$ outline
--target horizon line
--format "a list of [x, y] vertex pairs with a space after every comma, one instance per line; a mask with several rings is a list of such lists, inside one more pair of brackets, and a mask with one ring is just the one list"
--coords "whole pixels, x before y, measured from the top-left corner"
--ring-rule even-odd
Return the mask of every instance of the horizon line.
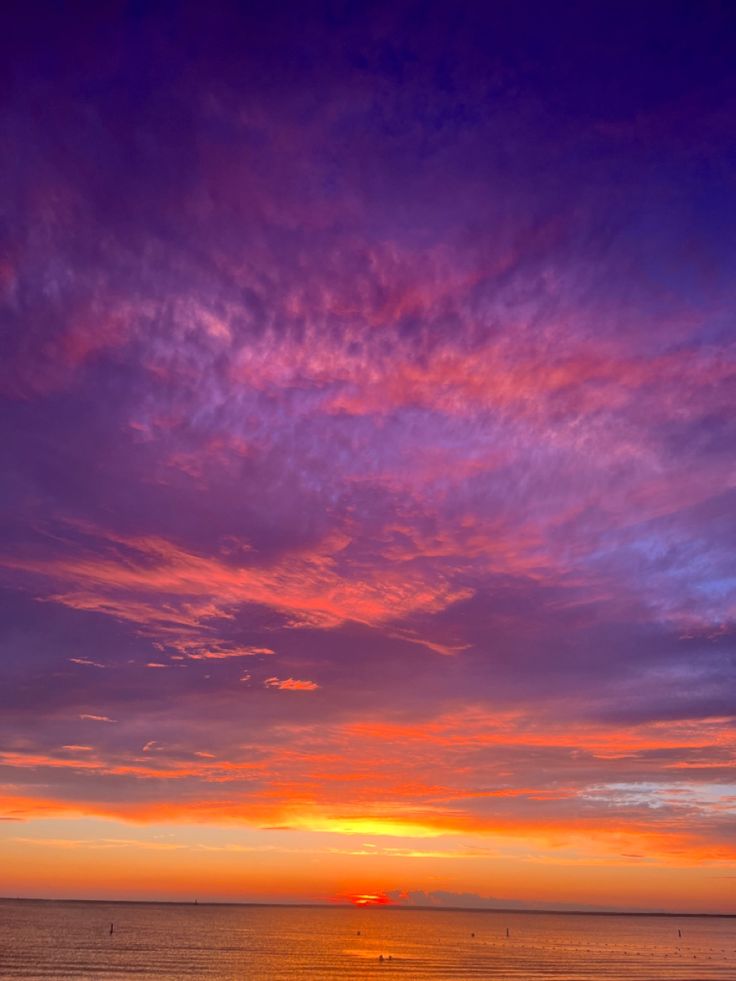
[[382, 903], [361, 905], [341, 902], [293, 902], [188, 900], [106, 899], [0, 896], [0, 903], [13, 902], [42, 903], [92, 903], [122, 905], [229, 906], [248, 907], [285, 908], [346, 909], [481, 913], [498, 913], [531, 915], [624, 916], [696, 918], [723, 918], [736, 919], [736, 912], [683, 912], [660, 910], [616, 910], [568, 909], [533, 907], [516, 908], [506, 907], [427, 906], [412, 904]]

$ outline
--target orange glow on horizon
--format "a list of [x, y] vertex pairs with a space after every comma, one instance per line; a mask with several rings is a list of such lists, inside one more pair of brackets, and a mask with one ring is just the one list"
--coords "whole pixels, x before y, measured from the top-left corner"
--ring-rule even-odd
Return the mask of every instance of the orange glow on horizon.
[[336, 902], [343, 902], [346, 900], [353, 905], [359, 907], [374, 906], [391, 905], [394, 901], [384, 894], [355, 894], [343, 897], [336, 897]]

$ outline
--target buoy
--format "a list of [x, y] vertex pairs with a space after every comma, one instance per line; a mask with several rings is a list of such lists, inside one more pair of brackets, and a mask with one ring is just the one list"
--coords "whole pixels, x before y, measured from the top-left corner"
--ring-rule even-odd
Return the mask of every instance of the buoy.
[[110, 929], [109, 931], [110, 935], [112, 935], [114, 931], [114, 925], [112, 922], [110, 925]]

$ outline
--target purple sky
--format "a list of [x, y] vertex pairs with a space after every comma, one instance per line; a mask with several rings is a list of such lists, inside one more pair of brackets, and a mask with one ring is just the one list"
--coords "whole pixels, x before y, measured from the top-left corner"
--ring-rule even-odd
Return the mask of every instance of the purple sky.
[[[325, 833], [369, 817], [380, 834], [524, 836], [538, 859], [579, 834], [613, 862], [723, 867], [736, 857], [736, 692], [734, 435], [736, 428], [735, 262], [736, 26], [733, 7], [719, 4], [214, 4], [11, 5], [2, 34], [0, 293], [2, 300], [2, 545], [0, 549], [0, 811], [14, 819], [95, 817], [297, 827]], [[425, 889], [425, 881], [398, 881], [384, 862], [380, 888]], [[703, 901], [725, 905], [716, 873]]]

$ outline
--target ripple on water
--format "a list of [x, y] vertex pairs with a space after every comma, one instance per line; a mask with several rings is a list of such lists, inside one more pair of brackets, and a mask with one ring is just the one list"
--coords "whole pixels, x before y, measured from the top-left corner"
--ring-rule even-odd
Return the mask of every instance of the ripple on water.
[[510, 981], [622, 981], [736, 981], [736, 919], [602, 916], [326, 908], [317, 908], [0, 901], [0, 978], [51, 981], [104, 981], [127, 979], [226, 981], [365, 981], [381, 977], [423, 981], [483, 978]]

